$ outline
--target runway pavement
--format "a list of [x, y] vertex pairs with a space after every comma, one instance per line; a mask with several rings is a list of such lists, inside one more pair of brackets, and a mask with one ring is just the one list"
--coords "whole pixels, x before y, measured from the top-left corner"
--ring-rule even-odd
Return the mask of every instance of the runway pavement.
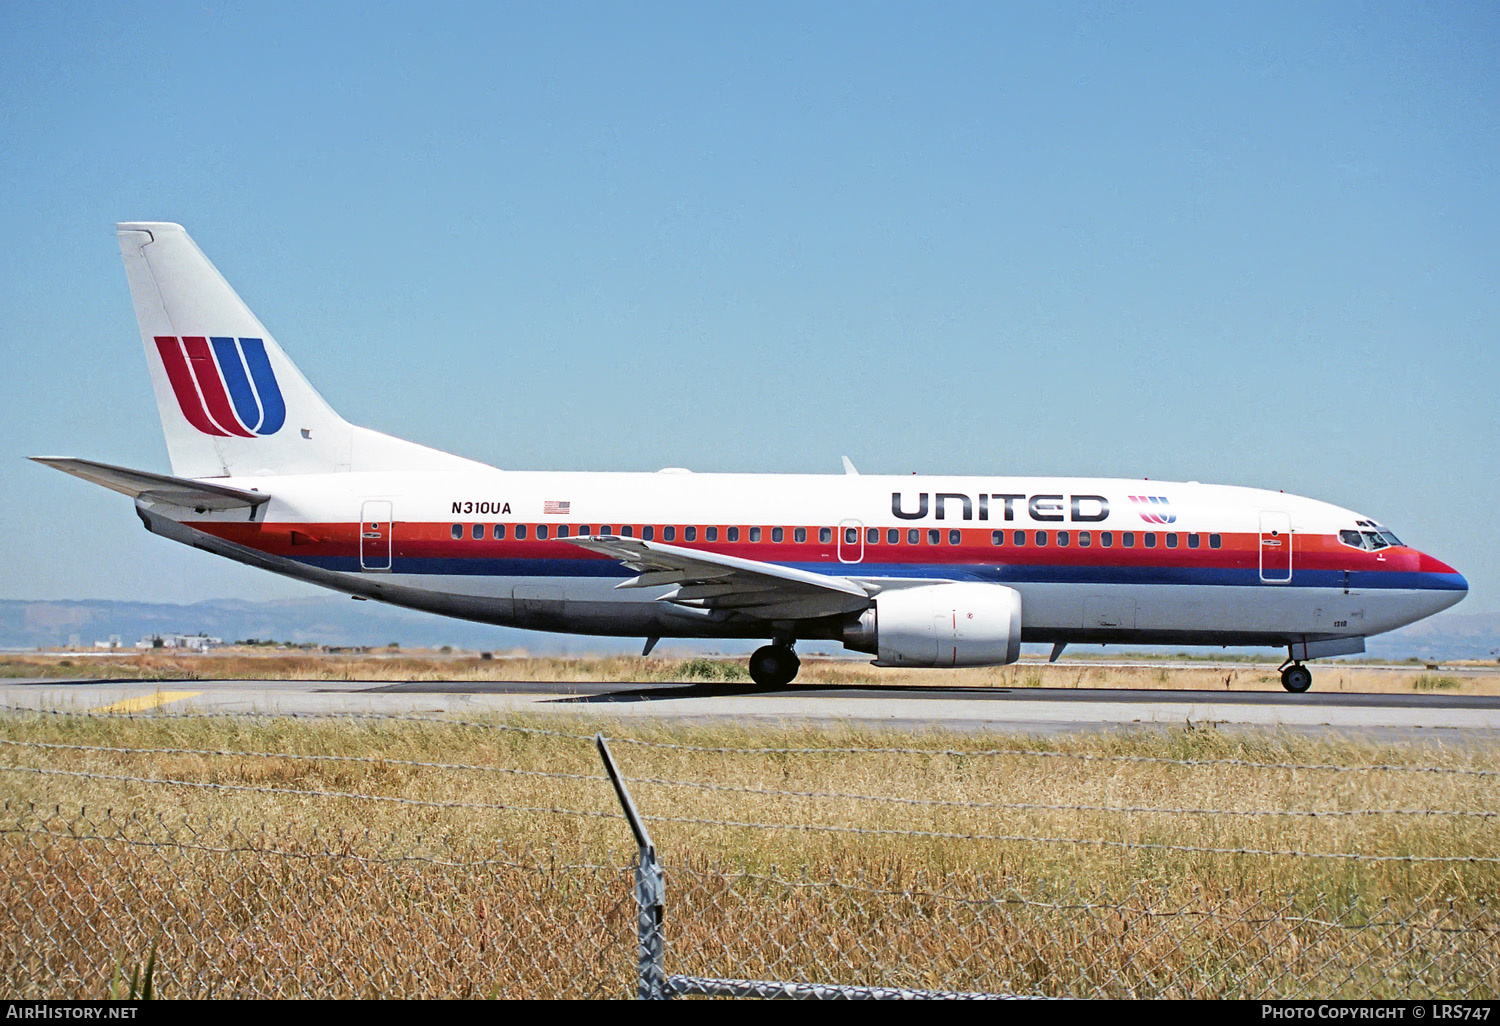
[[424, 714], [510, 712], [627, 720], [652, 719], [780, 724], [883, 726], [902, 729], [939, 728], [1047, 734], [1081, 731], [1191, 725], [1235, 729], [1282, 728], [1311, 733], [1349, 733], [1383, 739], [1457, 740], [1487, 742], [1500, 741], [1500, 697], [1438, 694], [1302, 693], [1089, 689], [996, 689], [877, 686], [763, 688], [743, 683], [361, 682], [258, 680], [192, 681], [64, 681], [49, 679], [0, 682], [0, 705], [13, 708], [134, 713], [198, 711], [295, 714], [350, 713]]

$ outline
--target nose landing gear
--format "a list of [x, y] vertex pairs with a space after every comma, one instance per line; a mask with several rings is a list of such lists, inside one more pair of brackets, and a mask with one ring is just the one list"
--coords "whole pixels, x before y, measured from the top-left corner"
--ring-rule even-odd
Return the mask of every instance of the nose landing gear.
[[758, 648], [751, 656], [749, 662], [749, 670], [752, 680], [759, 685], [769, 687], [780, 687], [788, 684], [795, 679], [800, 668], [800, 660], [790, 646], [775, 643]]
[[1303, 663], [1298, 662], [1290, 665], [1284, 665], [1281, 672], [1281, 683], [1288, 692], [1299, 693], [1306, 692], [1312, 684], [1312, 673]]

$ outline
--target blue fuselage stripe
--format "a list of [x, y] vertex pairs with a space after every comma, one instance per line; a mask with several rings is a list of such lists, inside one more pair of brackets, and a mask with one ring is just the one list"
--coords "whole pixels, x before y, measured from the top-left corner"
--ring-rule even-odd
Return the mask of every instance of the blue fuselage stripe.
[[[880, 563], [837, 564], [836, 575], [895, 578], [935, 578], [1003, 584], [1183, 585], [1254, 587], [1293, 587], [1360, 590], [1416, 590], [1467, 591], [1467, 583], [1461, 575], [1425, 572], [1296, 570], [1290, 582], [1264, 581], [1256, 568], [1132, 567], [1028, 564], [995, 565]], [[388, 571], [397, 574], [509, 577], [602, 578], [624, 579], [635, 574], [614, 561], [587, 559], [396, 558]], [[296, 561], [328, 571], [361, 572], [359, 558], [346, 556], [298, 556]], [[816, 573], [827, 573], [834, 568], [825, 563], [805, 564], [776, 564]]]

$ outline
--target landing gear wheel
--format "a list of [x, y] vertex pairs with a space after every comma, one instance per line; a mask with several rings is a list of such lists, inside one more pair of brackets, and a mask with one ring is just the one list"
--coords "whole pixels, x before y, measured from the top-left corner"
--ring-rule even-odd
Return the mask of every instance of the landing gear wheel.
[[1285, 668], [1282, 672], [1281, 679], [1284, 688], [1289, 692], [1298, 693], [1306, 692], [1312, 684], [1312, 674], [1308, 668], [1299, 663]]
[[779, 687], [791, 683], [795, 678], [800, 668], [800, 661], [794, 651], [788, 647], [776, 645], [767, 645], [756, 650], [749, 659], [749, 670], [752, 680], [758, 685], [770, 687]]

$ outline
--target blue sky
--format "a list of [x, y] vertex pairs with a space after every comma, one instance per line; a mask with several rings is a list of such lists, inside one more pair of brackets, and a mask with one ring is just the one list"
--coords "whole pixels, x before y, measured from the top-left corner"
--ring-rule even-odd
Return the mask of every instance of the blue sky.
[[125, 500], [24, 461], [26, 454], [78, 455], [147, 468], [167, 466], [112, 227], [115, 220], [177, 220], [187, 228], [333, 405], [351, 420], [510, 468], [838, 472], [841, 452], [871, 472], [1041, 473], [1191, 479], [1280, 488], [1361, 509], [1465, 572], [1474, 590], [1457, 612], [1500, 611], [1500, 545], [1495, 536], [1500, 305], [1500, 12], [1491, 5], [947, 4], [102, 5], [10, 4], [0, 47], [0, 200], [11, 243], [0, 255], [0, 351], [9, 386], [0, 414], [0, 598], [300, 596], [311, 589], [157, 540], [142, 531]]

